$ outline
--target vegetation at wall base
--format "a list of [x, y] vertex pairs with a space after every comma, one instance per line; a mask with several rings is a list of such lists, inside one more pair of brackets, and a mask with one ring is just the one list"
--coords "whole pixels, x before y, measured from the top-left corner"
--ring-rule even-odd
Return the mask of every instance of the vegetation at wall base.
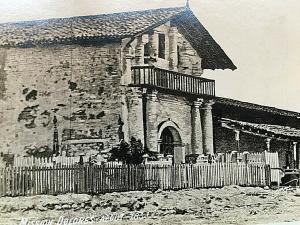
[[141, 140], [140, 140], [133, 137], [130, 139], [130, 143], [128, 143], [123, 140], [121, 140], [120, 144], [117, 146], [112, 148], [111, 153], [111, 157], [110, 155], [109, 161], [115, 161], [117, 160], [127, 164], [139, 164], [143, 162], [143, 158], [142, 157], [145, 153]]

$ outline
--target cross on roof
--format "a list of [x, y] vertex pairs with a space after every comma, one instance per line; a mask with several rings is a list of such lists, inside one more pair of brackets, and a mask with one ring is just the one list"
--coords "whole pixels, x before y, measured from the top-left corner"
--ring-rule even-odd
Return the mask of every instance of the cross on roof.
[[187, 0], [186, 3], [186, 7], [189, 8], [190, 8], [189, 5], [189, 0]]

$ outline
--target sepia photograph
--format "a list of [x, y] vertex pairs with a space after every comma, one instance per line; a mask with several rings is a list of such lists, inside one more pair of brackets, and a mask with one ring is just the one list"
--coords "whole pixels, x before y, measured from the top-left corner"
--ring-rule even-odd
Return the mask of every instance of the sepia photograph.
[[300, 225], [300, 19], [300, 0], [83, 0], [0, 0], [0, 225], [185, 225], [255, 225]]

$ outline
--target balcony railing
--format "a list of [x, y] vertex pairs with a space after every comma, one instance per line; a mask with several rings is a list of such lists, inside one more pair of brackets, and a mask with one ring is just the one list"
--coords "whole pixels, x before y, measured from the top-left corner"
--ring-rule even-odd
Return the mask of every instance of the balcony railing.
[[198, 95], [204, 95], [215, 96], [215, 82], [214, 80], [202, 78], [167, 70], [157, 68], [153, 66], [134, 66], [131, 68], [132, 72], [132, 86], [148, 86], [157, 88], [166, 89], [188, 93]]

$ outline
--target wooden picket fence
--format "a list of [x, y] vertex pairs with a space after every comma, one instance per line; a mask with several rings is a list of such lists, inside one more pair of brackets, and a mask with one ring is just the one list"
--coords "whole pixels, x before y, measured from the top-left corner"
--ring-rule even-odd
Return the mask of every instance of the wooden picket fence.
[[[245, 152], [244, 154], [239, 152], [235, 155], [232, 153], [221, 154], [217, 155], [217, 161], [225, 163], [230, 162], [245, 162], [249, 164], [256, 163], [260, 163], [265, 164], [270, 166], [271, 172], [271, 181], [274, 185], [275, 182], [278, 186], [281, 182], [281, 177], [280, 172], [281, 174], [281, 170], [279, 167], [279, 159], [278, 152], [271, 152], [263, 151], [265, 152], [257, 153], [248, 153], [246, 158]], [[245, 161], [247, 158], [247, 162]]]
[[252, 186], [265, 186], [270, 185], [270, 167], [264, 164], [224, 163], [218, 163], [210, 164], [189, 164], [167, 165], [123, 165], [105, 166], [97, 165], [89, 166], [71, 165], [65, 166], [41, 167], [37, 166], [31, 167], [9, 167], [0, 169], [0, 196], [23, 196], [45, 194], [82, 193], [87, 193], [94, 194], [112, 192], [162, 189], [167, 190], [174, 189], [197, 188], [222, 187], [229, 185]]
[[[78, 164], [80, 159], [80, 156], [57, 156], [49, 157], [19, 156], [15, 156], [13, 162], [13, 166], [17, 167], [28, 166], [49, 166], [62, 165], [66, 166]], [[260, 163], [273, 164], [270, 166], [276, 168], [279, 166], [278, 159], [278, 152], [268, 152], [264, 152], [256, 153], [247, 153], [247, 163]], [[227, 153], [223, 154], [218, 152], [214, 157], [215, 161], [219, 163], [234, 163], [238, 161], [245, 162], [245, 154], [240, 152], [236, 154], [235, 158], [233, 153]], [[149, 161], [149, 163], [154, 164], [170, 164], [170, 161]], [[83, 162], [85, 163], [89, 162], [89, 156], [83, 156]]]
[[[32, 166], [47, 166], [62, 165], [66, 166], [70, 165], [74, 165], [79, 163], [80, 157], [78, 156], [71, 157], [69, 156], [63, 156], [43, 157], [36, 157], [32, 156], [28, 157], [20, 156], [15, 156], [14, 159], [13, 166], [17, 167]], [[89, 158], [85, 156], [83, 158], [83, 162], [88, 162], [89, 160]]]
[[[268, 164], [272, 163], [277, 165], [278, 161], [279, 163], [278, 156], [278, 152], [269, 152], [266, 151], [262, 152], [258, 152], [245, 154], [244, 152], [236, 152], [235, 158], [233, 153], [224, 153], [226, 154], [218, 153], [216, 157], [216, 158], [218, 162], [223, 162], [223, 163], [240, 161], [244, 163], [247, 158], [247, 163], [264, 163]], [[248, 155], [247, 156], [247, 157], [244, 156]]]

